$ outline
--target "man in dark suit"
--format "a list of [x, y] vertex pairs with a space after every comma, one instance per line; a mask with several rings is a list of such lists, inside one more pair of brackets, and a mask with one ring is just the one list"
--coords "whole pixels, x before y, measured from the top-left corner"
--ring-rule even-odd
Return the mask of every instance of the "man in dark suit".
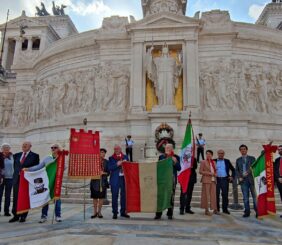
[[[228, 205], [229, 201], [228, 197], [229, 191], [229, 184], [233, 179], [235, 176], [235, 169], [231, 163], [229, 159], [224, 158], [225, 154], [224, 150], [221, 149], [217, 151], [218, 157], [218, 158], [214, 160], [216, 164], [217, 181], [216, 190], [217, 206], [217, 210], [220, 211], [220, 193], [221, 191], [222, 199], [222, 209], [223, 213], [227, 214], [231, 214], [228, 210]], [[230, 172], [231, 170], [231, 174], [230, 176]]]
[[191, 203], [194, 187], [195, 183], [197, 183], [197, 175], [196, 171], [197, 167], [197, 161], [195, 157], [193, 163], [191, 170], [191, 173], [186, 193], [183, 193], [181, 188], [180, 201], [180, 215], [184, 215], [184, 213], [194, 214], [194, 213], [191, 209]]
[[[174, 201], [175, 193], [177, 182], [177, 171], [181, 171], [180, 158], [178, 155], [174, 154], [174, 149], [172, 144], [166, 144], [165, 147], [165, 153], [160, 155], [159, 157], [159, 161], [172, 157], [173, 169], [173, 189], [171, 197], [171, 207], [167, 209], [167, 215], [169, 220], [171, 220], [173, 219]], [[155, 218], [154, 219], [156, 220], [161, 219], [162, 213], [163, 212], [156, 212]]]
[[109, 158], [108, 169], [110, 172], [110, 183], [112, 195], [112, 205], [113, 219], [117, 219], [118, 209], [118, 201], [119, 191], [120, 193], [120, 202], [121, 206], [120, 211], [120, 215], [121, 217], [130, 218], [130, 217], [126, 212], [126, 202], [125, 183], [124, 174], [122, 168], [122, 162], [124, 161], [128, 161], [128, 157], [122, 153], [121, 148], [120, 146], [116, 145], [114, 148], [114, 154]]
[[239, 148], [241, 155], [236, 161], [236, 173], [239, 180], [239, 184], [241, 185], [242, 195], [243, 193], [244, 208], [245, 208], [243, 217], [245, 218], [250, 216], [249, 194], [251, 193], [253, 200], [254, 209], [257, 214], [256, 197], [255, 188], [253, 174], [252, 176], [251, 165], [256, 161], [255, 157], [247, 155], [248, 151], [248, 147], [245, 145], [241, 145]]
[[[278, 148], [278, 150], [280, 157], [277, 158], [274, 163], [274, 180], [279, 191], [281, 200], [282, 202], [282, 146], [281, 144]], [[282, 218], [282, 215], [280, 215], [280, 218]]]
[[14, 156], [14, 165], [13, 186], [13, 205], [12, 212], [14, 216], [9, 222], [12, 223], [17, 221], [21, 222], [25, 222], [28, 212], [18, 215], [17, 214], [17, 208], [18, 194], [20, 182], [20, 173], [23, 168], [28, 168], [36, 165], [39, 164], [39, 155], [35, 153], [32, 152], [31, 149], [32, 146], [30, 142], [24, 142], [22, 145], [22, 152], [16, 153]]

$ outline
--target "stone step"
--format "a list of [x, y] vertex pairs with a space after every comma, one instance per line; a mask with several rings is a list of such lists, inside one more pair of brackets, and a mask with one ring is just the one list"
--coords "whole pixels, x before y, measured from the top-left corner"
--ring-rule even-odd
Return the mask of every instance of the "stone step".
[[[86, 204], [92, 204], [92, 200], [90, 197], [89, 179], [84, 182], [83, 180], [70, 179], [66, 178], [64, 180], [62, 191], [62, 200], [67, 203], [83, 204], [84, 200], [84, 185], [88, 185], [85, 188], [85, 200]], [[198, 182], [195, 184], [193, 193], [192, 204], [191, 202], [192, 207], [200, 207], [201, 193], [201, 189], [202, 189], [200, 181], [200, 177], [198, 177]], [[276, 204], [277, 210], [282, 210], [282, 204], [280, 198], [277, 188], [275, 194]], [[175, 197], [175, 206], [179, 208], [180, 191], [180, 187], [178, 183], [176, 190]], [[240, 186], [238, 186], [238, 199], [240, 204], [243, 205], [243, 198]], [[229, 199], [231, 205], [233, 198], [232, 189], [232, 185], [230, 185], [229, 190]], [[108, 189], [108, 200], [111, 201], [111, 193]], [[250, 198], [250, 204], [252, 203], [251, 196]]]

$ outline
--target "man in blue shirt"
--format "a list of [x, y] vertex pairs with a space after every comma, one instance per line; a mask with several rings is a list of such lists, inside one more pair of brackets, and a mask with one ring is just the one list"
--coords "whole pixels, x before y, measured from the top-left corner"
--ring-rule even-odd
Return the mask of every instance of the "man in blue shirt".
[[126, 139], [125, 137], [126, 150], [126, 154], [130, 161], [132, 162], [133, 160], [133, 151], [134, 141], [132, 139], [131, 135], [128, 135]]
[[[217, 182], [217, 188], [216, 192], [217, 198], [217, 206], [218, 212], [220, 209], [220, 193], [221, 191], [222, 199], [222, 207], [223, 213], [227, 214], [231, 214], [228, 210], [228, 204], [229, 200], [228, 199], [229, 187], [229, 183], [232, 182], [232, 181], [235, 176], [235, 169], [231, 163], [230, 160], [224, 158], [225, 154], [224, 150], [221, 149], [217, 151], [218, 157], [219, 158], [215, 159], [216, 164]], [[231, 177], [230, 174], [230, 170], [231, 172]]]
[[196, 137], [197, 154], [197, 161], [199, 164], [200, 158], [201, 155], [202, 159], [203, 161], [204, 159], [204, 149], [206, 144], [206, 140], [202, 137], [204, 135], [201, 133], [200, 132], [198, 136], [200, 137]]

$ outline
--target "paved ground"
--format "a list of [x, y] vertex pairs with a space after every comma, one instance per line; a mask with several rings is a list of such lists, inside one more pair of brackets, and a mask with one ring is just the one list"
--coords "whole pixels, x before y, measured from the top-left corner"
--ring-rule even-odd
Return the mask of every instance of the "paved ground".
[[153, 221], [153, 214], [131, 214], [132, 218], [128, 220], [123, 219], [113, 220], [110, 207], [105, 207], [103, 214], [105, 219], [97, 219], [91, 220], [92, 208], [87, 205], [86, 221], [83, 220], [83, 205], [63, 204], [63, 222], [59, 223], [51, 224], [52, 208], [50, 210], [48, 223], [40, 224], [38, 222], [40, 215], [39, 211], [32, 211], [25, 224], [17, 223], [9, 224], [7, 217], [0, 216], [0, 244], [21, 244], [25, 245], [42, 244], [85, 244], [106, 245], [110, 244], [117, 245], [138, 245], [165, 244], [170, 245], [174, 244], [187, 245], [229, 245], [234, 244], [238, 245], [277, 244], [282, 244], [282, 219], [278, 217], [274, 219], [267, 219], [260, 221], [252, 217], [245, 219], [241, 218], [242, 212], [232, 212], [231, 216], [223, 215], [210, 217], [204, 216], [202, 210], [195, 208], [196, 214], [190, 215], [180, 216], [176, 209], [174, 220], [170, 221], [164, 217], [159, 221]]

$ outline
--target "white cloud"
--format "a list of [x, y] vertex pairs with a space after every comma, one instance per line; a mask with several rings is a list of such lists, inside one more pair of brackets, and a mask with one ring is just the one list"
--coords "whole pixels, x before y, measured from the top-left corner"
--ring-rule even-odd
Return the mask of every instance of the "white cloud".
[[79, 15], [85, 16], [86, 15], [93, 14], [97, 14], [99, 15], [104, 14], [108, 14], [112, 12], [111, 8], [105, 4], [104, 3], [102, 0], [95, 0], [89, 3], [80, 2], [74, 3], [71, 1], [69, 1], [69, 4], [70, 10], [74, 12]]
[[266, 5], [267, 4], [261, 5], [254, 4], [249, 7], [249, 11], [248, 13], [251, 18], [255, 20], [257, 20], [260, 15], [265, 7]]

